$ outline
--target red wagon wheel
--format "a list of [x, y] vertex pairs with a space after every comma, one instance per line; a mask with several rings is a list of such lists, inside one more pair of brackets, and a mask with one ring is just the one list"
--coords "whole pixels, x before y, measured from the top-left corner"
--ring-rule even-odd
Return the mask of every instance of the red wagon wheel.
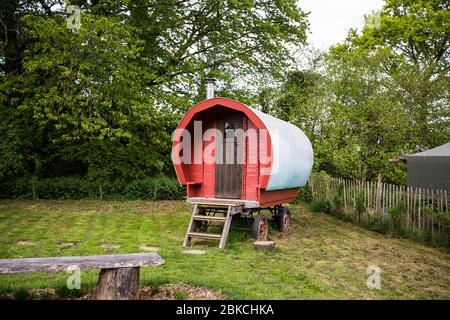
[[291, 214], [289, 209], [284, 207], [282, 207], [279, 212], [278, 219], [278, 223], [280, 231], [284, 232], [290, 230], [291, 226]]
[[253, 225], [252, 230], [253, 239], [254, 238], [258, 240], [267, 240], [268, 236], [268, 221], [267, 217], [261, 214], [255, 218]]

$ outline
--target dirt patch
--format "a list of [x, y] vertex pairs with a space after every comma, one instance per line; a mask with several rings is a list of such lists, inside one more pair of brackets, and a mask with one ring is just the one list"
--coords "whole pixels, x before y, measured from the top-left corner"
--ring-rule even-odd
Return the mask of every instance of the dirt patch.
[[121, 244], [115, 243], [102, 243], [100, 246], [106, 249], [107, 252], [110, 252], [121, 247]]
[[30, 241], [26, 240], [28, 241], [19, 241], [16, 243], [20, 245], [35, 246], [39, 244], [39, 242], [37, 241]]
[[140, 293], [140, 299], [143, 300], [222, 300], [226, 299], [225, 295], [220, 292], [213, 290], [213, 289], [196, 286], [193, 286], [185, 284], [166, 284], [168, 285], [163, 285], [158, 288], [149, 287], [145, 287], [141, 288]]
[[[141, 286], [139, 292], [140, 300], [225, 300], [226, 296], [222, 293], [209, 288], [207, 288], [185, 284], [168, 284], [157, 287]], [[62, 300], [66, 299], [73, 300], [71, 299], [80, 300], [95, 300], [94, 289], [88, 294], [86, 294], [78, 298], [59, 297], [54, 288], [40, 288], [36, 289], [27, 290], [26, 296], [22, 297], [28, 300]], [[12, 293], [6, 298], [11, 299], [17, 298]]]
[[39, 288], [35, 289], [32, 289], [28, 291], [28, 299], [35, 300], [52, 300], [57, 299], [57, 297], [55, 289], [51, 288]]
[[140, 245], [139, 248], [140, 250], [145, 251], [154, 252], [160, 250], [160, 248], [155, 246]]
[[197, 255], [206, 254], [206, 250], [191, 249], [189, 250], [183, 250], [182, 253], [187, 254], [192, 254]]
[[64, 243], [59, 243], [58, 246], [62, 249], [66, 249], [71, 248], [77, 245], [77, 243], [71, 242], [62, 242]]

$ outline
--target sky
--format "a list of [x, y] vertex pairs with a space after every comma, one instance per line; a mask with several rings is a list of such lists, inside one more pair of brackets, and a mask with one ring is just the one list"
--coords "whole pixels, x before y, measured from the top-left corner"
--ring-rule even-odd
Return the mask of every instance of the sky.
[[308, 42], [315, 47], [325, 49], [331, 45], [345, 40], [347, 33], [350, 28], [357, 28], [361, 30], [364, 22], [364, 15], [369, 14], [374, 10], [378, 10], [382, 8], [384, 0], [297, 0], [301, 9], [306, 12], [311, 12], [309, 16], [310, 28], [310, 33], [308, 36]]

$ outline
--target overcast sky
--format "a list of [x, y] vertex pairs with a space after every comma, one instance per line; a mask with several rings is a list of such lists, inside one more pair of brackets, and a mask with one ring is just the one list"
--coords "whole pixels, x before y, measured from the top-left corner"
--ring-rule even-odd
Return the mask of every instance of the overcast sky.
[[302, 10], [306, 12], [311, 12], [309, 16], [310, 28], [310, 33], [308, 37], [308, 42], [314, 46], [324, 49], [333, 44], [340, 42], [346, 38], [347, 33], [350, 28], [356, 28], [361, 29], [364, 22], [364, 15], [369, 14], [374, 10], [378, 10], [382, 8], [383, 4], [383, 0], [298, 0], [299, 5]]

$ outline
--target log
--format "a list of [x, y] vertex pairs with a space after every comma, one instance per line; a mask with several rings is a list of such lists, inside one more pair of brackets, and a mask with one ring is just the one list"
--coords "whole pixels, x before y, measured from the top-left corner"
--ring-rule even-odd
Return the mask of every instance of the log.
[[96, 300], [134, 300], [139, 298], [139, 267], [132, 267], [129, 268], [101, 269], [99, 276], [95, 293]]
[[254, 244], [254, 248], [257, 250], [264, 250], [268, 251], [276, 249], [275, 248], [275, 242], [271, 241], [255, 241]]
[[96, 269], [126, 268], [144, 266], [158, 266], [163, 264], [164, 260], [156, 253], [150, 253], [119, 254], [111, 255], [85, 256], [60, 257], [40, 258], [5, 259], [0, 259], [0, 274], [15, 274], [37, 272], [60, 271], [65, 271], [68, 267], [75, 266], [80, 269]]

